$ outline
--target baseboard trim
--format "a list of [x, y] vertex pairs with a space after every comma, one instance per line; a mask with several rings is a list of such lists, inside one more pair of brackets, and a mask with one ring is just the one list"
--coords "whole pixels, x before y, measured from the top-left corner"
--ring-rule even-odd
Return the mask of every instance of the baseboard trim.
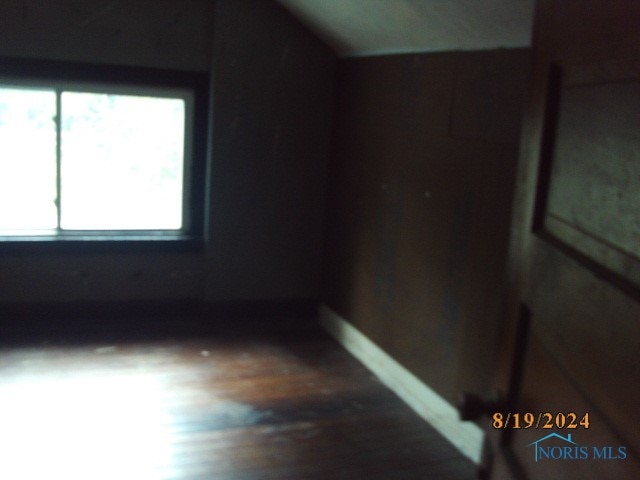
[[325, 304], [319, 306], [319, 321], [322, 327], [348, 351], [362, 363], [421, 417], [434, 427], [438, 431], [463, 454], [477, 464], [480, 464], [484, 432], [473, 422], [462, 422], [456, 409], [448, 402], [380, 348], [338, 314]]

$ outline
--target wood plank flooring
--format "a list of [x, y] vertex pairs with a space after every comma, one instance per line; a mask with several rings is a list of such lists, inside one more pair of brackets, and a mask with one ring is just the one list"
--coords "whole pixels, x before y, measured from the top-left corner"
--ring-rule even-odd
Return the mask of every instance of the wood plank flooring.
[[208, 479], [233, 480], [282, 479], [410, 479], [463, 480], [476, 478], [474, 465], [416, 415], [368, 371], [318, 328], [275, 330], [245, 328], [233, 333], [214, 332], [154, 338], [100, 335], [74, 340], [55, 338], [5, 343], [0, 349], [0, 479], [14, 480], [31, 479], [136, 479]]

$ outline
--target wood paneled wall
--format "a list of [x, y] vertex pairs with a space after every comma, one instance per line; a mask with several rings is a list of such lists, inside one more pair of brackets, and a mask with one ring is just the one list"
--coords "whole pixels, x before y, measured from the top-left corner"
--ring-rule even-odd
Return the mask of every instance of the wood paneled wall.
[[339, 63], [333, 152], [330, 161], [322, 300], [443, 396], [454, 403], [460, 390], [482, 391], [486, 387], [499, 334], [499, 321], [503, 304], [505, 259], [523, 100], [528, 78], [529, 49], [476, 52], [456, 52], [345, 59]]
[[210, 186], [210, 236], [205, 298], [210, 301], [232, 300], [317, 298], [319, 293], [326, 165], [330, 147], [332, 104], [336, 58], [333, 53], [281, 7], [272, 2], [249, 0], [221, 0], [216, 3], [213, 68], [213, 133]]

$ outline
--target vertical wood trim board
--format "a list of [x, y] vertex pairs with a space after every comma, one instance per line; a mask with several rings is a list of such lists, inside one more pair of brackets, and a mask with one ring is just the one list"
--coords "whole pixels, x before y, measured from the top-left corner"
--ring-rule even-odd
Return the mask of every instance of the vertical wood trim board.
[[385, 352], [363, 334], [325, 304], [319, 306], [319, 324], [349, 352], [373, 373], [411, 408], [439, 432], [463, 454], [477, 464], [480, 463], [484, 432], [473, 422], [463, 422], [459, 419], [458, 410]]

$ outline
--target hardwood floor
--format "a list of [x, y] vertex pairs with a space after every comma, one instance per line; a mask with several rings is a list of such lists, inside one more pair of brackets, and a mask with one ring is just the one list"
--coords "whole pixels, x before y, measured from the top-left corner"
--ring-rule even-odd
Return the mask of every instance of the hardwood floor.
[[5, 342], [0, 351], [0, 479], [36, 479], [209, 479], [232, 480], [276, 479], [416, 479], [476, 479], [474, 466], [379, 382], [341, 347], [317, 328], [292, 328], [282, 331], [247, 327], [233, 331], [169, 335], [93, 335], [73, 340], [52, 337]]

